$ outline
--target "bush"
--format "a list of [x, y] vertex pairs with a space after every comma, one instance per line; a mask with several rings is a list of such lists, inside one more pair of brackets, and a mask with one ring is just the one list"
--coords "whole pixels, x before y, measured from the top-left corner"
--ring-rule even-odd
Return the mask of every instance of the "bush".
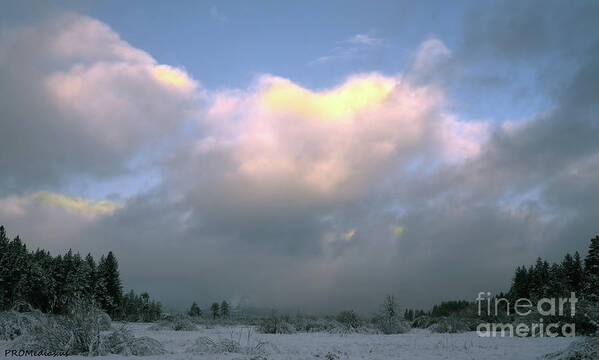
[[573, 341], [566, 349], [557, 352], [545, 355], [543, 358], [555, 360], [594, 360], [599, 359], [599, 338], [593, 337], [587, 337]]
[[379, 314], [375, 316], [374, 321], [380, 331], [385, 334], [395, 334], [408, 332], [410, 328], [410, 323], [401, 319], [397, 303], [393, 295], [386, 296]]
[[269, 317], [262, 319], [258, 328], [259, 332], [267, 334], [287, 334], [294, 333], [296, 330], [294, 326], [290, 324], [287, 320], [280, 317], [275, 313], [274, 313]]
[[427, 328], [432, 332], [439, 333], [457, 333], [470, 331], [475, 329], [478, 322], [476, 319], [458, 317], [456, 316], [451, 316], [449, 317], [442, 317], [435, 319], [435, 322]]
[[77, 302], [73, 307], [68, 315], [57, 316], [47, 315], [35, 310], [24, 313], [12, 312], [21, 326], [21, 334], [13, 342], [13, 346], [18, 349], [38, 351], [65, 352], [72, 354], [96, 354], [102, 351], [102, 344], [101, 331], [106, 330], [110, 325], [109, 317], [91, 303]]
[[417, 328], [425, 329], [430, 327], [431, 325], [435, 324], [436, 320], [429, 316], [423, 315], [424, 316], [420, 316], [413, 320], [412, 325], [412, 327]]
[[[8, 339], [12, 338], [11, 348], [18, 350], [43, 351], [48, 352], [65, 353], [71, 355], [105, 355], [109, 353], [140, 355], [154, 355], [166, 353], [162, 345], [156, 340], [149, 338], [136, 338], [124, 326], [108, 334], [103, 333], [111, 327], [110, 317], [90, 303], [78, 302], [68, 315], [47, 315], [35, 310], [22, 313], [14, 311], [7, 312], [0, 314], [0, 325], [3, 329], [4, 336]], [[19, 328], [18, 332], [13, 329]]]
[[22, 316], [17, 312], [12, 310], [0, 313], [0, 340], [8, 341], [13, 340], [19, 336], [23, 335], [23, 329], [30, 327], [30, 321], [28, 317]]
[[162, 344], [156, 340], [149, 337], [145, 337], [135, 338], [130, 330], [124, 326], [114, 331], [105, 338], [105, 348], [108, 353], [118, 354], [126, 356], [133, 355], [139, 356], [158, 355], [166, 354], [167, 353]]
[[222, 338], [215, 340], [205, 336], [199, 337], [194, 343], [194, 344], [186, 349], [186, 353], [214, 354], [219, 353], [236, 353], [253, 356], [259, 356], [266, 355], [266, 352], [264, 348], [266, 343], [261, 341], [254, 342], [252, 339], [252, 331], [249, 327], [246, 334], [244, 334], [244, 330], [240, 329], [238, 333], [231, 332], [230, 337], [228, 338]]
[[399, 334], [408, 332], [410, 329], [410, 323], [401, 319], [397, 316], [391, 317], [380, 316], [375, 318], [375, 324], [377, 325], [377, 329], [384, 334]]
[[182, 314], [178, 314], [176, 315], [167, 317], [158, 323], [150, 327], [151, 330], [164, 330], [187, 331], [193, 331], [198, 329], [193, 320], [189, 316]]
[[361, 321], [353, 310], [348, 310], [350, 311], [343, 311], [338, 314], [336, 318], [337, 321], [348, 329], [348, 330], [357, 329], [361, 326]]

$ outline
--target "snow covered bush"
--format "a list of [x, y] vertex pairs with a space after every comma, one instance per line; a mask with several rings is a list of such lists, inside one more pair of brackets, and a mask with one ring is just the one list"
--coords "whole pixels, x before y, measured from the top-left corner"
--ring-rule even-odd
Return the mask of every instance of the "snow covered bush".
[[395, 334], [408, 332], [410, 328], [410, 323], [402, 319], [399, 313], [399, 308], [393, 295], [387, 295], [380, 311], [374, 318], [373, 321], [381, 332], [385, 334]]
[[163, 346], [156, 340], [148, 338], [135, 338], [124, 326], [106, 335], [106, 330], [111, 329], [111, 320], [109, 316], [91, 303], [79, 301], [71, 309], [70, 313], [66, 315], [56, 315], [46, 314], [32, 309], [26, 312], [13, 311], [2, 313], [0, 322], [3, 336], [8, 340], [12, 340], [10, 347], [19, 350], [40, 351], [61, 353], [61, 352], [71, 355], [104, 355], [110, 353], [138, 355], [156, 355], [165, 353]]
[[0, 340], [4, 340], [6, 341], [13, 340], [19, 336], [23, 334], [23, 330], [29, 327], [30, 323], [29, 317], [22, 316], [17, 312], [11, 309], [11, 311], [0, 312]]
[[576, 321], [576, 331], [586, 335], [599, 335], [599, 302], [591, 301], [587, 299], [584, 299], [577, 304]]
[[274, 313], [272, 315], [266, 318], [262, 319], [258, 328], [259, 332], [267, 334], [290, 334], [296, 332], [296, 328], [288, 321], [288, 317], [281, 317]]
[[69, 315], [47, 315], [35, 310], [22, 313], [13, 311], [10, 316], [16, 320], [21, 332], [18, 337], [14, 338], [13, 344], [15, 348], [24, 350], [66, 352], [70, 354], [94, 354], [100, 351], [102, 341], [100, 332], [110, 328], [111, 324], [109, 317], [91, 303], [79, 301], [72, 306]]
[[476, 319], [454, 316], [447, 317], [441, 317], [434, 320], [436, 321], [427, 328], [435, 333], [458, 333], [470, 331], [475, 330], [478, 323]]
[[422, 315], [413, 320], [412, 325], [412, 327], [416, 328], [425, 329], [430, 327], [430, 326], [435, 324], [436, 320], [436, 319], [426, 315]]
[[362, 323], [358, 316], [357, 315], [353, 310], [348, 310], [350, 311], [343, 311], [339, 313], [336, 317], [337, 322], [341, 324], [349, 330], [356, 329], [360, 327]]
[[193, 345], [192, 345], [186, 349], [186, 353], [206, 354], [229, 353], [237, 353], [255, 357], [266, 355], [266, 351], [265, 348], [266, 342], [252, 340], [252, 328], [247, 328], [247, 330], [241, 329], [237, 332], [231, 331], [229, 338], [221, 338], [214, 340], [209, 337], [205, 336], [198, 337]]
[[106, 353], [120, 354], [125, 356], [134, 355], [138, 356], [157, 355], [161, 355], [167, 353], [162, 344], [156, 340], [146, 336], [137, 338], [133, 336], [132, 332], [124, 326], [123, 326], [108, 335], [104, 338], [104, 348]]
[[198, 329], [194, 322], [192, 318], [187, 315], [183, 314], [178, 314], [167, 317], [156, 324], [150, 327], [151, 330], [164, 330], [187, 331], [193, 331]]
[[584, 337], [573, 342], [565, 349], [560, 351], [545, 355], [544, 358], [554, 360], [594, 360], [599, 359], [599, 338], [595, 337]]

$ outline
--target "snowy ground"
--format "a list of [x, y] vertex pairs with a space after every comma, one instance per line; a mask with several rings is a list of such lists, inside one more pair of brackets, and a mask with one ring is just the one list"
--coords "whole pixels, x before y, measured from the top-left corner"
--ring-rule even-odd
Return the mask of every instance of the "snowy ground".
[[[479, 338], [476, 333], [448, 334], [432, 334], [425, 330], [414, 330], [406, 334], [394, 335], [371, 335], [353, 334], [345, 335], [322, 333], [300, 333], [289, 335], [258, 334], [250, 328], [241, 326], [206, 328], [202, 327], [197, 331], [176, 331], [166, 330], [156, 331], [148, 329], [152, 324], [133, 324], [127, 325], [134, 331], [136, 336], [149, 336], [161, 342], [167, 349], [169, 355], [150, 356], [142, 357], [146, 359], [279, 359], [299, 360], [314, 359], [333, 360], [356, 359], [447, 359], [455, 360], [466, 359], [499, 359], [503, 360], [536, 359], [542, 355], [565, 348], [574, 338]], [[215, 342], [231, 340], [241, 345], [242, 349], [236, 353], [213, 353], [194, 346], [199, 337], [206, 337]], [[119, 355], [109, 355], [98, 359], [125, 359]], [[259, 351], [253, 351], [260, 342], [265, 343]], [[69, 356], [68, 359], [76, 359], [80, 356]], [[7, 344], [1, 344], [3, 349]]]

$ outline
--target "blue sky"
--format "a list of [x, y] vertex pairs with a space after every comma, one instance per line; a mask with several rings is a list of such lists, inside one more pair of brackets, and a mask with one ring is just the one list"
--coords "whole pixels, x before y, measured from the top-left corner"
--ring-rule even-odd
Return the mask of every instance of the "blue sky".
[[[387, 293], [397, 293], [407, 305], [428, 304], [446, 298], [467, 298], [483, 290], [505, 290], [515, 266], [534, 261], [538, 255], [556, 260], [567, 251], [584, 251], [588, 239], [596, 233], [598, 161], [597, 91], [599, 29], [595, 24], [599, 6], [595, 1], [461, 2], [337, 1], [300, 2], [236, 1], [208, 2], [190, 1], [5, 1], [0, 16], [0, 168], [0, 218], [12, 234], [21, 233], [31, 246], [59, 252], [69, 248], [100, 254], [112, 250], [119, 254], [126, 288], [147, 290], [172, 306], [186, 306], [193, 300], [250, 298], [254, 304], [321, 309], [343, 306], [370, 309]], [[214, 282], [211, 273], [220, 273], [226, 282]], [[354, 283], [361, 283], [365, 290], [356, 293]], [[159, 276], [152, 265], [163, 264]]]

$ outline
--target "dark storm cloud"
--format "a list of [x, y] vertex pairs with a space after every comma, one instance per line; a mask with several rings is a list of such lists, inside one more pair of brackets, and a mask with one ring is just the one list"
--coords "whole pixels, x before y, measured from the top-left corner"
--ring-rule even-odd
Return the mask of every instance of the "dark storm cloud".
[[513, 61], [534, 61], [551, 53], [567, 58], [581, 56], [587, 44], [595, 42], [599, 32], [595, 24], [596, 15], [599, 10], [599, 4], [592, 0], [567, 3], [560, 1], [508, 1], [476, 4], [473, 9], [466, 13], [463, 28], [464, 33], [461, 44], [460, 52], [464, 59], [468, 58], [475, 60], [479, 57], [483, 57]]

